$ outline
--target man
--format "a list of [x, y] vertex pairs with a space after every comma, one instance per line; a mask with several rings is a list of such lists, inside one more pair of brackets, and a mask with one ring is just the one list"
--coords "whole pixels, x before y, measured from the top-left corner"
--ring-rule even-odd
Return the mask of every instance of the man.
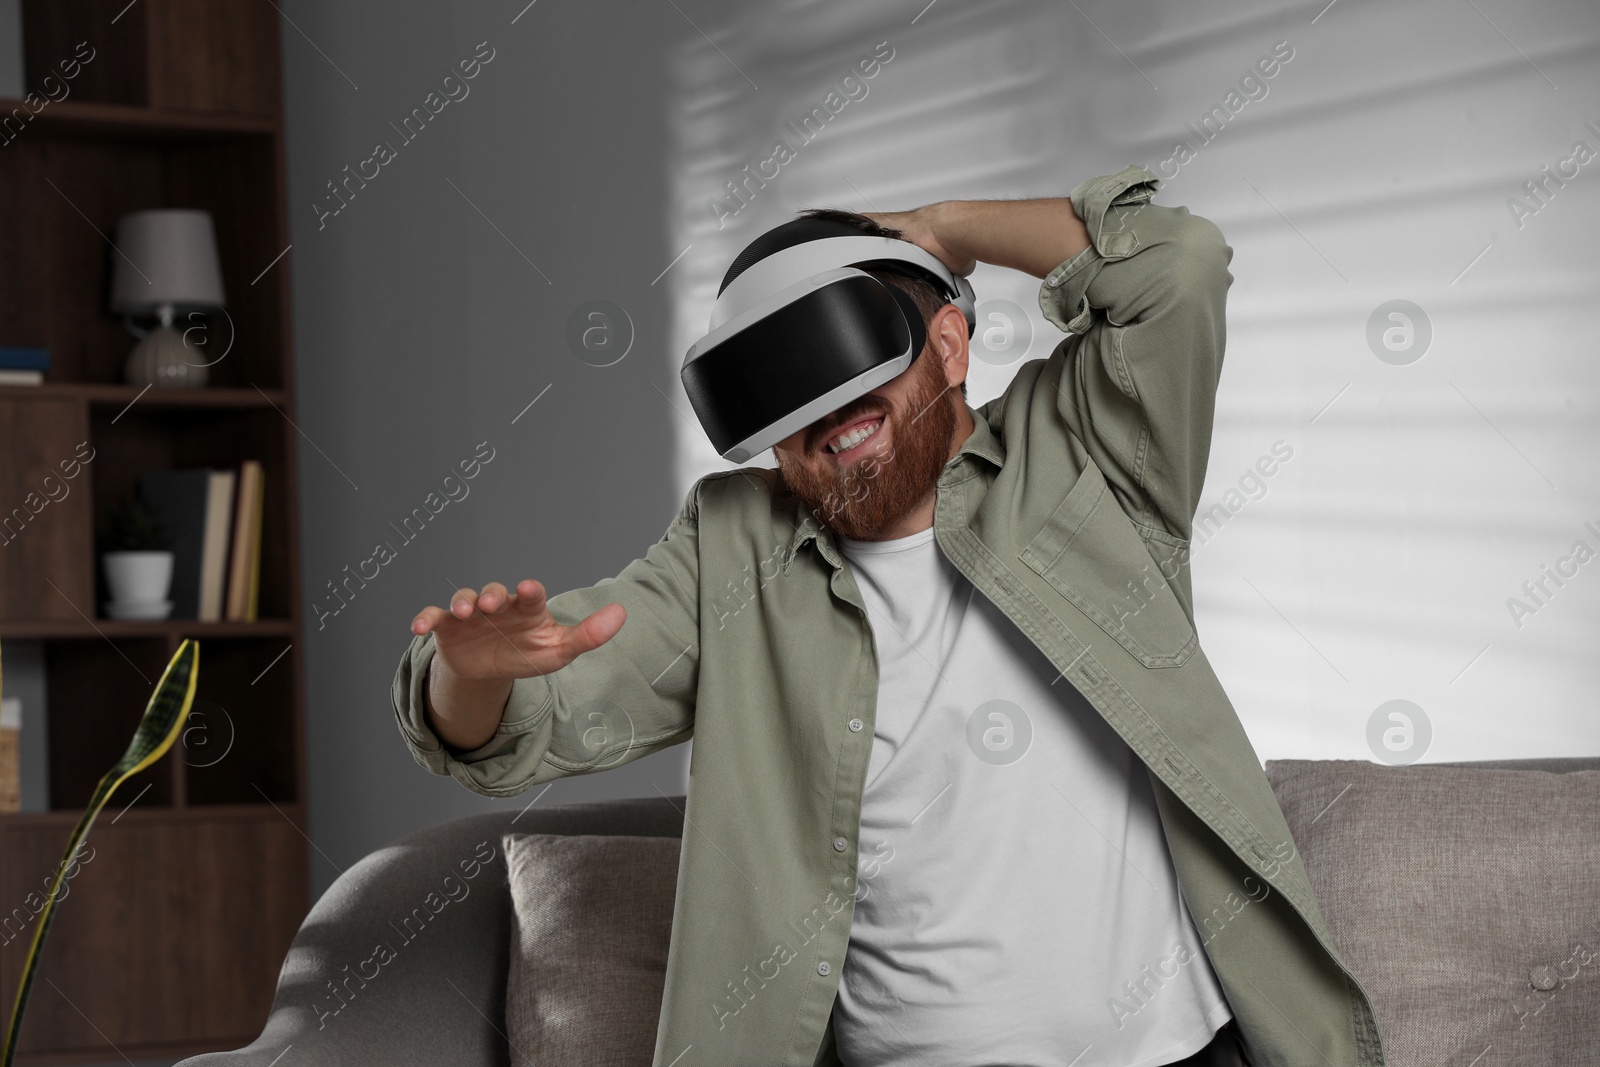
[[[702, 477], [662, 539], [615, 578], [549, 598], [536, 580], [466, 590], [418, 615], [392, 691], [401, 729], [417, 761], [486, 795], [509, 795], [553, 778], [604, 769], [694, 737], [680, 875], [655, 1064], [805, 1064], [1378, 1065], [1384, 1061], [1369, 998], [1336, 954], [1261, 766], [1196, 640], [1186, 560], [1209, 448], [1232, 251], [1209, 221], [1151, 202], [1157, 178], [1131, 167], [1080, 183], [1067, 199], [940, 203], [904, 213], [819, 216], [917, 244], [962, 276], [982, 260], [1041, 277], [1040, 308], [1070, 335], [1046, 360], [1024, 363], [1003, 395], [975, 410], [964, 402], [969, 343], [963, 314], [917, 281], [880, 275], [910, 292], [926, 319], [926, 346], [906, 371], [777, 444], [778, 472], [747, 467]], [[595, 750], [596, 721], [624, 737]]]

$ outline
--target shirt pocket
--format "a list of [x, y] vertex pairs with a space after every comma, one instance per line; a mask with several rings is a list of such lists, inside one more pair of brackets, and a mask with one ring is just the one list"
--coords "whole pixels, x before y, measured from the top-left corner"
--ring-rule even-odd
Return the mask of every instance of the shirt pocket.
[[1146, 667], [1175, 667], [1187, 661], [1197, 646], [1197, 635], [1175, 592], [1133, 524], [1110, 492], [1101, 470], [1088, 460], [1080, 476], [1018, 557]]

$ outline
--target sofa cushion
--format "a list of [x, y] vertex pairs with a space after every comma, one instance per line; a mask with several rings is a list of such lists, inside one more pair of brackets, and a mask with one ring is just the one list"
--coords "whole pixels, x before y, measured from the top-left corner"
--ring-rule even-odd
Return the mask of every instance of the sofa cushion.
[[1338, 950], [1372, 998], [1390, 1067], [1495, 1067], [1593, 1064], [1600, 1041], [1600, 770], [1564, 773], [1416, 765], [1394, 767], [1358, 761], [1278, 760], [1266, 768]]
[[513, 1062], [575, 1064], [597, 1067], [650, 1067], [662, 999], [682, 839], [665, 836], [505, 834], [504, 843], [513, 907], [512, 942], [506, 989], [506, 1024]]

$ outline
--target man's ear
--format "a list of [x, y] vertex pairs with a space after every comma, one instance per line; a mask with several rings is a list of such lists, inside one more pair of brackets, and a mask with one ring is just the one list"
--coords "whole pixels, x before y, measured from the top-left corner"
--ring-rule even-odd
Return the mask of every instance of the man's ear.
[[929, 342], [942, 361], [947, 381], [952, 388], [958, 388], [966, 379], [969, 367], [969, 340], [965, 315], [953, 304], [946, 303], [933, 317], [928, 324]]

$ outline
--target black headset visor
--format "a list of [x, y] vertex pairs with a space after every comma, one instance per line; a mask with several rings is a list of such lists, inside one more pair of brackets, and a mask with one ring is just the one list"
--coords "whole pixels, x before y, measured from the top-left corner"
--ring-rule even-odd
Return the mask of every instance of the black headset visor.
[[[765, 315], [686, 362], [681, 375], [688, 397], [713, 446], [722, 454], [795, 412], [795, 397], [821, 397], [897, 358], [908, 364], [922, 348], [926, 333], [920, 313], [908, 293], [864, 274], [832, 281]], [[818, 410], [806, 424], [828, 413]]]

